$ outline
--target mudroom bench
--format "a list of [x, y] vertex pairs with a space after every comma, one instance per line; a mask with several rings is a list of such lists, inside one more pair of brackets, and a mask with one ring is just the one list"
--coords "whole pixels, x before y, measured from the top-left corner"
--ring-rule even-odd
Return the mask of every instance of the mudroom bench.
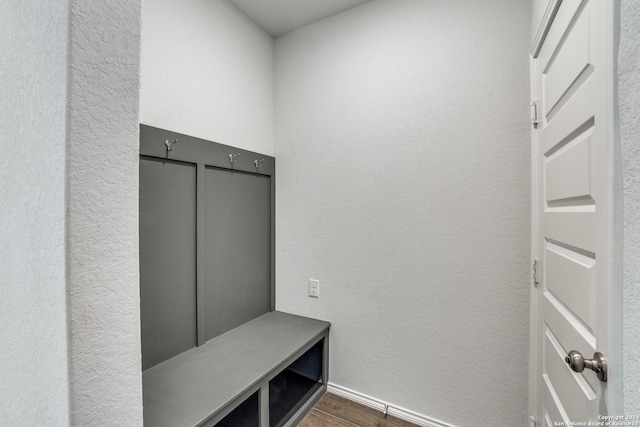
[[274, 311], [265, 314], [211, 340], [150, 368], [143, 372], [144, 425], [150, 427], [194, 427], [198, 426], [269, 427], [295, 426], [326, 391], [328, 378], [328, 349], [329, 323], [280, 312]]

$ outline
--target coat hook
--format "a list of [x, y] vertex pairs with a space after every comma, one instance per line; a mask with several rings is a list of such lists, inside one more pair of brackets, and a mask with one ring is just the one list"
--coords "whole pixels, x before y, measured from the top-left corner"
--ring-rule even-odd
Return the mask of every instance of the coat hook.
[[256, 169], [260, 169], [261, 165], [261, 163], [266, 159], [263, 159], [259, 160], [255, 160], [254, 162]]
[[172, 146], [178, 142], [178, 139], [174, 139], [176, 140], [167, 140], [163, 143], [166, 145], [167, 151], [171, 151], [175, 148]]
[[231, 164], [234, 164], [236, 161], [236, 157], [239, 157], [240, 155], [240, 153], [236, 154], [229, 154], [229, 157], [228, 155]]

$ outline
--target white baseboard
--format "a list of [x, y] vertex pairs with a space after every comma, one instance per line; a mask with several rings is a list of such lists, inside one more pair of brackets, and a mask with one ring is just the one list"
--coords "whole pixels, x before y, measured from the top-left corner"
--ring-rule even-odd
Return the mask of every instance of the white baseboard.
[[332, 393], [368, 407], [369, 407], [384, 413], [387, 407], [385, 403], [379, 400], [343, 387], [332, 383], [328, 383], [328, 392]]
[[349, 389], [332, 383], [328, 383], [328, 392], [332, 393], [347, 399], [366, 406], [395, 417], [418, 425], [424, 427], [456, 427], [454, 425], [432, 418], [414, 412], [385, 402], [380, 400]]

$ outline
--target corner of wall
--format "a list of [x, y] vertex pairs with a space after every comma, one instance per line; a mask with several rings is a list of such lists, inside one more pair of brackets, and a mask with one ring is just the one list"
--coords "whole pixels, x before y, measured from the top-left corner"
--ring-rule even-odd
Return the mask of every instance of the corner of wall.
[[70, 389], [72, 425], [115, 425], [142, 426], [142, 400], [139, 301], [138, 234], [139, 87], [141, 0], [103, 3], [72, 0], [70, 4], [70, 22], [67, 147], [67, 271]]

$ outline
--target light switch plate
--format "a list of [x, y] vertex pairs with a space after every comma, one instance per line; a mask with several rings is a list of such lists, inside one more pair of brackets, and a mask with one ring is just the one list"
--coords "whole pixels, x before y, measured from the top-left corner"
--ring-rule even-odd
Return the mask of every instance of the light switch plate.
[[319, 298], [320, 288], [320, 284], [319, 280], [310, 279], [309, 282], [309, 296], [312, 297]]

